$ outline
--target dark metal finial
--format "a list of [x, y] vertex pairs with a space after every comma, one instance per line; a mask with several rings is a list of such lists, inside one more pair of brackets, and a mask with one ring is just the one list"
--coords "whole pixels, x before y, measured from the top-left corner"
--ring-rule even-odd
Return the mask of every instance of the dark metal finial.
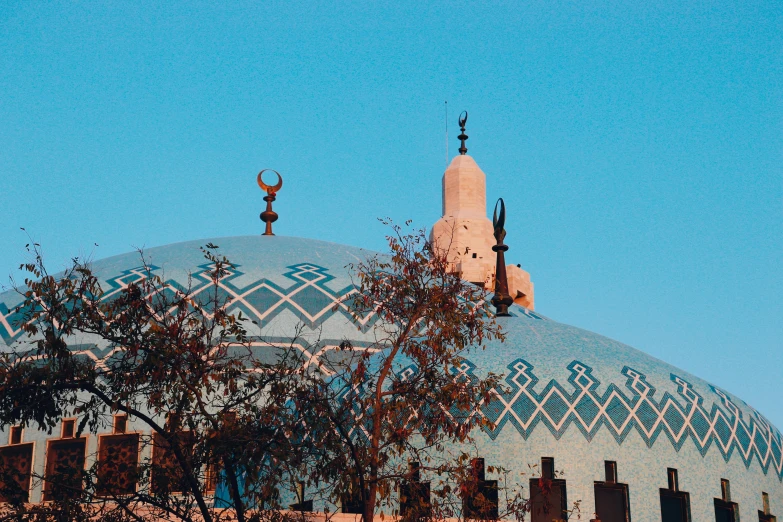
[[[257, 175], [257, 183], [262, 190], [266, 191], [267, 195], [262, 199], [267, 202], [266, 209], [260, 214], [260, 218], [265, 224], [265, 231], [263, 235], [273, 236], [272, 223], [278, 219], [278, 214], [272, 210], [272, 204], [276, 199], [276, 194], [282, 187], [283, 183], [282, 178], [277, 171], [270, 169], [264, 169]], [[264, 183], [262, 177], [263, 173], [268, 170], [277, 174], [278, 181], [275, 185], [271, 186]]]
[[497, 242], [491, 249], [497, 253], [495, 279], [494, 295], [491, 301], [496, 310], [496, 316], [511, 316], [507, 309], [513, 302], [513, 298], [509, 295], [508, 282], [504, 254], [509, 247], [503, 243], [506, 233], [504, 228], [505, 220], [505, 207], [503, 199], [499, 198], [495, 206], [493, 214], [493, 222], [494, 236]]
[[467, 152], [465, 141], [469, 138], [465, 133], [465, 127], [468, 117], [467, 111], [463, 111], [458, 120], [461, 130], [461, 134], [457, 137], [461, 142], [461, 146], [459, 149], [460, 155], [465, 155]]

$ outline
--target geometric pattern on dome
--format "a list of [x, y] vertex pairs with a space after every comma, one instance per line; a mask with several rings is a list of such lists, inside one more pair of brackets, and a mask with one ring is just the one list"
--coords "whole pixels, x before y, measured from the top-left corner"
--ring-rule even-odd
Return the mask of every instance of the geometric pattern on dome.
[[[356, 322], [343, 301], [345, 297], [356, 292], [352, 284], [337, 292], [325, 285], [334, 279], [327, 269], [311, 263], [301, 263], [287, 267], [291, 270], [283, 274], [294, 282], [285, 289], [267, 279], [261, 279], [241, 287], [236, 286], [232, 281], [245, 274], [238, 270], [239, 264], [226, 270], [226, 275], [217, 282], [219, 290], [227, 300], [227, 308], [230, 313], [240, 308], [244, 314], [249, 316], [262, 327], [286, 309], [291, 311], [305, 324], [311, 328], [315, 328], [328, 319], [335, 308], [350, 320]], [[214, 288], [210, 275], [211, 265], [202, 265], [200, 270], [192, 275], [200, 284], [191, 288], [192, 295], [196, 296], [203, 291]], [[374, 312], [357, 321], [362, 328], [366, 327], [376, 318]]]
[[[373, 312], [357, 321], [350, 313], [344, 299], [357, 290], [351, 285], [336, 291], [326, 285], [335, 278], [325, 268], [313, 263], [299, 263], [288, 267], [283, 275], [293, 282], [289, 287], [282, 287], [267, 279], [263, 278], [240, 287], [233, 282], [245, 274], [236, 265], [228, 268], [218, 282], [218, 290], [227, 301], [228, 312], [240, 310], [262, 327], [286, 309], [313, 330], [333, 315], [335, 309], [365, 331], [377, 318]], [[110, 300], [130, 284], [148, 278], [149, 274], [161, 269], [155, 266], [131, 268], [108, 280], [102, 301]], [[22, 314], [15, 307], [10, 310], [4, 303], [0, 302], [0, 337], [8, 343], [22, 336], [22, 332], [17, 323]], [[192, 275], [190, 290], [193, 297], [214, 288], [210, 274], [211, 264], [200, 265]], [[172, 292], [186, 291], [184, 285], [174, 280], [165, 280], [165, 291]], [[523, 308], [522, 312], [535, 320], [541, 317]]]
[[[156, 266], [152, 265], [145, 267], [136, 267], [124, 271], [119, 275], [108, 280], [105, 288], [102, 301], [107, 301], [115, 297], [119, 292], [130, 284], [144, 280], [148, 277], [148, 273], [160, 269]], [[23, 314], [16, 306], [9, 310], [5, 303], [0, 302], [0, 336], [7, 344], [23, 335], [23, 333], [18, 323], [22, 318]]]
[[[539, 381], [534, 372], [534, 366], [522, 358], [510, 364], [505, 387], [495, 391], [493, 400], [481, 406], [479, 413], [487, 417], [495, 427], [486, 433], [495, 440], [508, 423], [524, 438], [528, 438], [539, 424], [543, 424], [556, 438], [560, 438], [573, 423], [589, 442], [603, 426], [620, 445], [635, 430], [650, 448], [662, 432], [678, 451], [689, 438], [704, 456], [713, 443], [727, 462], [736, 451], [747, 467], [756, 458], [766, 474], [770, 468], [783, 480], [783, 441], [779, 432], [754, 409], [752, 418], [745, 420], [742, 412], [726, 393], [715, 387], [710, 388], [719, 400], [708, 409], [703, 398], [687, 380], [674, 374], [669, 375], [677, 387], [677, 397], [667, 392], [656, 400], [656, 389], [648, 382], [644, 374], [628, 366], [622, 368], [621, 373], [626, 379], [625, 389], [610, 383], [602, 394], [598, 389], [601, 383], [593, 374], [593, 368], [579, 361], [573, 361], [567, 367], [570, 373], [566, 387], [553, 379], [537, 392]], [[260, 279], [241, 287], [234, 283], [243, 273], [234, 266], [218, 282], [219, 290], [228, 301], [230, 311], [239, 310], [262, 326], [285, 310], [291, 311], [304, 323], [313, 329], [331, 316], [335, 306], [349, 320], [354, 321], [342, 300], [357, 290], [351, 285], [335, 292], [326, 285], [334, 279], [327, 269], [312, 263], [292, 264], [283, 275], [292, 281], [291, 285], [282, 287], [267, 279]], [[141, 281], [160, 268], [149, 266], [129, 269], [108, 280], [103, 300], [110, 300], [131, 283]], [[7, 344], [23, 335], [16, 322], [22, 317], [20, 313], [0, 302], [0, 335]], [[71, 346], [71, 348], [102, 366], [117, 348], [97, 346]], [[192, 276], [190, 291], [195, 296], [214, 287], [209, 274], [211, 265], [202, 265]], [[324, 343], [319, 353], [310, 353], [306, 364], [318, 364], [321, 357], [332, 350], [338, 349], [340, 342]], [[467, 359], [456, 373], [472, 379], [475, 366]], [[172, 279], [164, 283], [168, 292], [182, 292], [185, 287]], [[358, 323], [363, 330], [377, 318], [370, 314]], [[521, 307], [514, 310], [535, 319], [543, 318]], [[304, 354], [311, 347], [297, 346]]]
[[[333, 291], [325, 285], [335, 277], [327, 273], [327, 269], [311, 263], [303, 263], [289, 266], [290, 271], [282, 274], [294, 283], [285, 289], [266, 279], [260, 279], [242, 287], [235, 286], [232, 281], [244, 274], [235, 267], [225, 269], [225, 275], [217, 282], [218, 290], [227, 301], [227, 308], [231, 313], [240, 310], [263, 327], [284, 310], [292, 311], [305, 325], [315, 328], [328, 318], [335, 305], [349, 319], [353, 321], [342, 298], [356, 291], [352, 285], [338, 291]], [[150, 266], [132, 268], [109, 280], [102, 301], [110, 300], [130, 284], [145, 279], [160, 267]], [[22, 332], [17, 323], [22, 314], [15, 307], [10, 310], [4, 303], [0, 303], [0, 335], [7, 343], [21, 336]], [[206, 291], [215, 290], [210, 276], [211, 264], [200, 265], [192, 275], [190, 291], [194, 298]], [[186, 291], [184, 285], [174, 280], [165, 280], [164, 290], [170, 292]], [[375, 317], [372, 313], [358, 322], [364, 328]]]
[[[482, 406], [480, 413], [493, 423], [494, 429], [486, 431], [491, 438], [496, 439], [506, 424], [512, 425], [526, 440], [538, 424], [543, 424], [558, 440], [573, 423], [589, 442], [603, 425], [620, 445], [632, 430], [636, 431], [650, 448], [662, 432], [678, 451], [689, 438], [704, 457], [714, 443], [726, 461], [737, 451], [748, 468], [755, 456], [766, 475], [771, 466], [778, 478], [783, 479], [782, 439], [780, 433], [754, 409], [754, 418], [744, 421], [742, 412], [722, 390], [711, 386], [722, 407], [715, 402], [709, 410], [705, 407], [703, 398], [686, 379], [673, 374], [669, 377], [677, 386], [679, 398], [666, 392], [660, 399], [655, 399], [656, 389], [647, 381], [644, 374], [627, 366], [622, 369], [630, 395], [614, 384], [610, 384], [603, 393], [598, 392], [599, 381], [593, 374], [593, 368], [576, 360], [568, 365], [570, 390], [553, 379], [538, 392], [534, 390], [538, 382], [531, 364], [523, 359], [518, 359], [508, 366], [510, 373], [506, 378], [506, 388], [494, 391], [494, 400]], [[470, 376], [475, 367], [467, 360], [460, 371]]]

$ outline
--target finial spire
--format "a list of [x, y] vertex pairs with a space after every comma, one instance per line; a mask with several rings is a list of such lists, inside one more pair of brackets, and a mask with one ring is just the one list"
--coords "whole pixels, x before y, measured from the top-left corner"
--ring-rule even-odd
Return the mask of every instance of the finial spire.
[[461, 134], [457, 137], [461, 141], [461, 145], [459, 151], [461, 155], [465, 155], [467, 152], [465, 141], [469, 138], [465, 133], [465, 127], [468, 117], [467, 111], [463, 111], [460, 116], [458, 121], [461, 129]]
[[[281, 175], [277, 171], [270, 169], [264, 169], [257, 175], [257, 183], [262, 190], [266, 191], [267, 195], [262, 199], [267, 202], [266, 209], [260, 214], [260, 218], [265, 224], [265, 231], [263, 235], [273, 236], [272, 227], [272, 223], [278, 219], [278, 214], [272, 210], [272, 204], [276, 199], [276, 193], [281, 189], [283, 184]], [[268, 170], [277, 175], [278, 181], [274, 186], [270, 186], [264, 183], [262, 179], [262, 174]]]
[[[491, 301], [496, 309], [496, 316], [509, 316], [508, 307], [514, 302], [512, 297], [509, 294], [508, 281], [505, 263], [504, 253], [509, 247], [503, 243], [506, 233], [504, 229], [505, 219], [505, 207], [503, 199], [499, 198], [495, 206], [493, 214], [493, 220], [494, 236], [497, 242], [491, 249], [497, 253], [496, 263], [494, 295]], [[500, 211], [498, 214], [498, 206], [500, 206]]]

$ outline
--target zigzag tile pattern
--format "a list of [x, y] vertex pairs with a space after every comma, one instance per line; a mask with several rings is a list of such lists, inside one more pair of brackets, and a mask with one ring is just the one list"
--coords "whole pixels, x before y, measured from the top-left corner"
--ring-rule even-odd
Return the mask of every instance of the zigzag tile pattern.
[[[327, 284], [335, 278], [325, 268], [311, 263], [301, 263], [287, 267], [291, 270], [282, 275], [293, 281], [291, 285], [284, 288], [267, 279], [260, 279], [242, 287], [235, 285], [236, 279], [244, 274], [236, 267], [228, 270], [218, 283], [219, 290], [228, 301], [230, 312], [241, 311], [262, 326], [266, 325], [282, 312], [288, 310], [294, 313], [298, 319], [311, 328], [316, 328], [335, 313], [341, 314], [349, 320], [354, 320], [343, 300], [356, 291], [351, 285], [336, 291], [331, 289]], [[211, 265], [203, 265], [192, 276], [197, 285], [190, 290], [194, 296], [213, 289], [210, 273]], [[363, 328], [370, 326], [375, 319], [374, 315], [369, 315], [357, 322]]]
[[[327, 269], [311, 263], [302, 263], [289, 266], [290, 271], [282, 274], [293, 282], [289, 287], [282, 287], [267, 279], [260, 279], [244, 286], [235, 285], [236, 279], [243, 275], [238, 266], [228, 270], [218, 283], [218, 290], [229, 304], [229, 311], [234, 312], [240, 310], [263, 327], [285, 310], [293, 312], [299, 320], [311, 328], [316, 328], [335, 313], [340, 313], [348, 319], [353, 320], [342, 300], [356, 290], [351, 285], [336, 291], [327, 286], [334, 278]], [[107, 280], [105, 287], [106, 293], [101, 300], [110, 300], [130, 284], [150, 277], [160, 268], [155, 266], [133, 268]], [[23, 314], [15, 307], [10, 308], [5, 304], [0, 302], [0, 336], [7, 344], [23, 336], [18, 323]], [[190, 293], [195, 298], [215, 290], [209, 273], [212, 265], [200, 265], [192, 275]], [[164, 292], [175, 293], [186, 291], [184, 285], [175, 280], [167, 280], [164, 284]], [[371, 315], [357, 322], [365, 329], [376, 319]], [[333, 312], [336, 305], [337, 311]]]
[[[335, 291], [328, 285], [334, 278], [328, 269], [312, 263], [301, 263], [288, 266], [289, 270], [282, 275], [291, 280], [292, 284], [283, 288], [265, 277], [243, 286], [235, 284], [237, 279], [245, 275], [238, 264], [227, 270], [218, 282], [218, 290], [223, 298], [227, 300], [229, 312], [240, 311], [263, 327], [285, 310], [291, 311], [297, 318], [313, 330], [336, 313], [355, 323], [365, 332], [377, 319], [373, 313], [357, 320], [350, 314], [344, 299], [356, 291], [351, 285]], [[117, 296], [120, 291], [129, 285], [150, 277], [161, 268], [155, 266], [131, 268], [106, 281], [104, 300], [109, 300]], [[0, 336], [7, 344], [22, 336], [18, 322], [23, 315], [14, 307], [10, 308], [0, 301]], [[192, 273], [189, 292], [194, 298], [215, 291], [210, 273], [214, 266], [205, 263]], [[163, 291], [174, 293], [186, 291], [185, 286], [176, 280], [165, 280]], [[542, 319], [531, 311], [524, 311], [529, 316], [536, 319]]]
[[[647, 380], [644, 374], [627, 366], [620, 371], [626, 378], [627, 392], [610, 383], [601, 394], [598, 389], [600, 382], [593, 374], [593, 369], [580, 361], [572, 361], [567, 368], [571, 373], [566, 387], [553, 379], [541, 388], [532, 364], [520, 358], [508, 365], [509, 372], [504, 390], [495, 390], [495, 399], [483, 407], [481, 413], [493, 422], [494, 428], [487, 434], [495, 440], [508, 424], [527, 439], [538, 425], [543, 424], [558, 440], [572, 424], [590, 441], [602, 427], [609, 431], [618, 443], [622, 444], [632, 430], [636, 431], [650, 448], [662, 432], [678, 451], [689, 438], [704, 457], [713, 443], [727, 462], [736, 450], [747, 468], [756, 458], [766, 474], [770, 469], [783, 480], [782, 438], [780, 432], [754, 409], [752, 418], [743, 420], [743, 413], [724, 391], [711, 386], [711, 390], [719, 399], [708, 409], [703, 398], [687, 380], [674, 374], [669, 376], [676, 385], [679, 398], [665, 392], [659, 399], [655, 398], [656, 390]], [[468, 376], [472, 374], [475, 365], [466, 361], [460, 371]]]
[[[151, 273], [160, 269], [157, 266], [151, 265], [147, 267], [136, 267], [124, 271], [119, 275], [109, 279], [106, 283], [104, 289], [103, 301], [107, 301], [112, 299], [117, 296], [122, 289], [127, 288], [130, 284], [139, 282], [149, 277]], [[23, 311], [14, 306], [10, 308], [4, 303], [0, 301], [0, 337], [7, 344], [21, 337], [23, 334], [19, 324], [23, 317]]]
[[[656, 399], [656, 390], [642, 373], [628, 366], [621, 369], [627, 391], [612, 383], [599, 392], [601, 383], [593, 374], [593, 368], [575, 359], [566, 367], [570, 372], [566, 385], [553, 380], [541, 387], [532, 364], [522, 359], [509, 363], [505, 389], [495, 391], [495, 399], [480, 410], [495, 426], [487, 435], [496, 440], [509, 425], [526, 439], [541, 424], [558, 439], [573, 425], [590, 441], [601, 428], [608, 430], [620, 445], [634, 429], [650, 448], [662, 433], [678, 451], [689, 438], [703, 456], [714, 443], [727, 462], [736, 451], [747, 467], [756, 458], [766, 474], [770, 469], [783, 481], [783, 440], [780, 433], [754, 409], [751, 419], [743, 419], [743, 413], [726, 393], [712, 386], [710, 390], [718, 399], [709, 407], [690, 382], [674, 374], [670, 376], [677, 388], [677, 397], [667, 392]], [[309, 327], [315, 328], [335, 314], [354, 320], [341, 300], [355, 291], [351, 285], [335, 291], [328, 286], [334, 278], [325, 268], [313, 263], [300, 263], [289, 266], [283, 275], [292, 282], [286, 288], [264, 278], [245, 285], [237, 285], [237, 279], [244, 275], [239, 266], [232, 268], [218, 283], [218, 290], [229, 302], [231, 311], [240, 310], [263, 327], [287, 309]], [[104, 300], [110, 300], [130, 284], [148, 278], [160, 268], [154, 266], [131, 268], [106, 281]], [[20, 312], [0, 302], [0, 336], [7, 344], [23, 336], [19, 326]], [[211, 265], [202, 265], [191, 275], [190, 292], [195, 296], [214, 289], [210, 275]], [[101, 364], [117, 350], [110, 347], [74, 346], [77, 352]], [[177, 293], [185, 290], [184, 285], [174, 280], [166, 280], [163, 291]], [[471, 378], [476, 365], [466, 360], [456, 372]], [[371, 315], [358, 322], [365, 331], [377, 319]], [[524, 311], [532, 319], [543, 319], [532, 312]], [[320, 354], [312, 354], [312, 364], [316, 364]]]

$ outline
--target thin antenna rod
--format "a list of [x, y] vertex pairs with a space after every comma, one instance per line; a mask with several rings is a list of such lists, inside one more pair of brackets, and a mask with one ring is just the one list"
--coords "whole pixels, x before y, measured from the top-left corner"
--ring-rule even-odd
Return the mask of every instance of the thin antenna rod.
[[449, 155], [448, 148], [449, 143], [448, 138], [448, 114], [447, 99], [445, 102], [445, 123], [446, 133], [445, 137], [446, 151], [446, 156], [445, 160], [446, 168], [448, 168]]

